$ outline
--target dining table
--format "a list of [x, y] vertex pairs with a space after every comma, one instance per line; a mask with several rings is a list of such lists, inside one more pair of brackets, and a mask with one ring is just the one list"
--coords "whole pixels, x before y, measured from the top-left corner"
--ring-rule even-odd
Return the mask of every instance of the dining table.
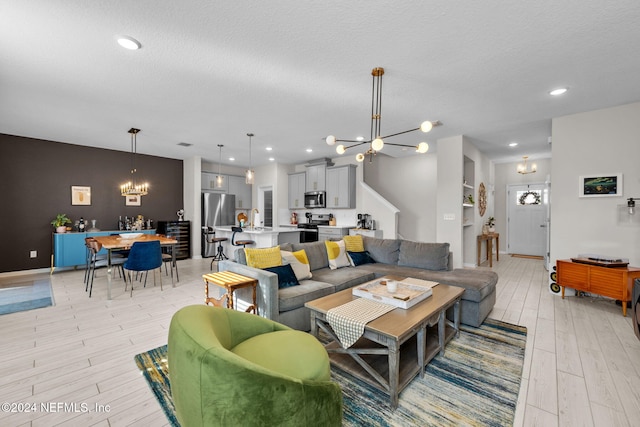
[[[171, 246], [172, 264], [175, 265], [176, 259], [176, 254], [175, 245], [179, 244], [176, 239], [157, 234], [143, 234], [133, 237], [121, 237], [121, 234], [101, 236], [92, 237], [101, 244], [103, 248], [107, 250], [107, 262], [108, 266], [107, 275], [107, 292], [108, 300], [112, 299], [111, 293], [112, 279], [112, 252], [118, 250], [129, 250], [133, 244], [137, 242], [160, 241], [160, 246]], [[171, 283], [174, 288], [176, 283]]]

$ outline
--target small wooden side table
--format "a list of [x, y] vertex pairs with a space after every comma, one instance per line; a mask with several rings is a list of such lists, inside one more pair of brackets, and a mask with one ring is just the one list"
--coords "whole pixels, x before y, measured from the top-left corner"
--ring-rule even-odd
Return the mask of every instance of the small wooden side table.
[[481, 250], [481, 244], [483, 241], [486, 242], [487, 256], [489, 263], [489, 267], [492, 267], [493, 249], [493, 240], [495, 237], [496, 245], [496, 260], [499, 261], [499, 233], [495, 233], [482, 234], [477, 236], [477, 265], [480, 266]]
[[[248, 307], [246, 313], [251, 311], [257, 315], [257, 288], [258, 280], [228, 271], [223, 271], [214, 273], [206, 274], [202, 276], [205, 283], [205, 305], [210, 303], [216, 306], [221, 306], [226, 296], [227, 308], [233, 309], [233, 292], [237, 289], [243, 288], [251, 286], [253, 290], [252, 294], [253, 300], [253, 304]], [[226, 289], [227, 293], [219, 299], [209, 297], [209, 283]]]

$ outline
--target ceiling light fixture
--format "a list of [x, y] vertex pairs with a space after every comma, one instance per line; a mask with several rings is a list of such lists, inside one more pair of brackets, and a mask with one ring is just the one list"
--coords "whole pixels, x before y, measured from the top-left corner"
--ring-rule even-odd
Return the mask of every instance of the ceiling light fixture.
[[548, 93], [553, 96], [558, 96], [563, 94], [566, 93], [568, 89], [566, 88], [559, 88], [552, 90]]
[[245, 183], [248, 184], [253, 184], [254, 182], [254, 177], [255, 173], [253, 169], [252, 170], [251, 147], [252, 137], [255, 135], [252, 133], [246, 133], [249, 138], [249, 155], [250, 159], [249, 164], [249, 168], [245, 173]]
[[136, 167], [137, 145], [137, 135], [140, 131], [140, 129], [132, 128], [127, 132], [131, 134], [131, 180], [121, 186], [121, 196], [142, 196], [148, 194], [148, 183], [138, 184], [136, 180], [136, 175], [137, 171]]
[[219, 155], [218, 174], [215, 183], [215, 188], [222, 188], [224, 183], [224, 178], [221, 173], [221, 165], [222, 151], [222, 147], [225, 145], [219, 144], [218, 143], [219, 151]]
[[512, 142], [508, 144], [510, 148], [511, 147], [514, 147], [518, 145], [518, 143], [516, 142]]
[[527, 161], [528, 157], [529, 156], [523, 156], [524, 162], [525, 163], [518, 164], [517, 168], [517, 172], [524, 175], [525, 174], [535, 173], [537, 170], [537, 165], [534, 163], [532, 163], [530, 169], [528, 169]]
[[120, 46], [129, 50], [137, 50], [141, 48], [141, 43], [135, 39], [129, 36], [117, 36], [117, 41]]
[[[433, 127], [442, 125], [441, 121], [424, 121], [420, 127], [400, 132], [384, 136], [381, 136], [381, 119], [382, 97], [382, 77], [384, 74], [384, 68], [377, 67], [372, 70], [372, 109], [371, 118], [370, 139], [366, 141], [358, 139], [354, 140], [337, 139], [334, 135], [329, 135], [326, 139], [326, 143], [332, 147], [337, 142], [351, 142], [356, 144], [348, 146], [340, 144], [336, 147], [337, 154], [344, 154], [348, 149], [359, 146], [363, 144], [369, 144], [369, 148], [363, 153], [357, 153], [356, 158], [357, 162], [362, 162], [367, 154], [370, 156], [370, 163], [374, 155], [384, 147], [385, 139], [419, 130], [425, 133], [429, 132]], [[395, 146], [415, 148], [418, 153], [426, 153], [430, 146], [425, 142], [421, 142], [416, 146], [386, 142], [386, 144]]]

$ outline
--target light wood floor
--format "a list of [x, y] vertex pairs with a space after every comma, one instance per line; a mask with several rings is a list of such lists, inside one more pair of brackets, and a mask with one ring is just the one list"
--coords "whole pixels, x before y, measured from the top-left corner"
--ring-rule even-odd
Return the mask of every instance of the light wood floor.
[[[146, 288], [137, 287], [131, 299], [120, 279], [114, 281], [113, 301], [107, 301], [105, 272], [100, 270], [91, 299], [84, 291], [82, 271], [55, 272], [52, 279], [56, 306], [0, 316], [0, 402], [37, 404], [37, 412], [21, 413], [0, 412], [0, 426], [96, 425], [101, 426], [167, 426], [164, 415], [133, 361], [134, 355], [166, 343], [169, 322], [174, 312], [185, 305], [201, 304], [204, 298], [201, 274], [209, 271], [209, 260], [186, 260], [179, 262], [181, 282], [172, 289], [170, 278], [163, 276], [164, 292], [150, 280]], [[635, 338], [629, 317], [623, 319], [620, 307], [607, 299], [569, 297], [564, 300], [548, 292], [548, 275], [541, 261], [504, 256], [492, 266], [499, 275], [497, 303], [490, 317], [528, 327], [528, 337], [521, 392], [516, 413], [515, 426], [634, 426], [640, 419], [640, 342]], [[39, 404], [47, 402], [57, 409], [57, 404], [77, 405], [76, 412], [60, 406], [58, 412], [42, 412]], [[93, 411], [96, 404], [109, 407], [108, 411]]]

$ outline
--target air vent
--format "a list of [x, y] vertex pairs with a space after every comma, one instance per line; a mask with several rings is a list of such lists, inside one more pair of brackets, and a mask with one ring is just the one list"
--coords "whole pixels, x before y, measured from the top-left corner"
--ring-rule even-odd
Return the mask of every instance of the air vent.
[[310, 166], [317, 165], [325, 164], [327, 166], [333, 166], [334, 164], [330, 158], [318, 158], [320, 159], [309, 160], [306, 164], [306, 166]]
[[189, 147], [193, 145], [194, 144], [183, 142], [178, 143], [177, 145], [185, 147]]

